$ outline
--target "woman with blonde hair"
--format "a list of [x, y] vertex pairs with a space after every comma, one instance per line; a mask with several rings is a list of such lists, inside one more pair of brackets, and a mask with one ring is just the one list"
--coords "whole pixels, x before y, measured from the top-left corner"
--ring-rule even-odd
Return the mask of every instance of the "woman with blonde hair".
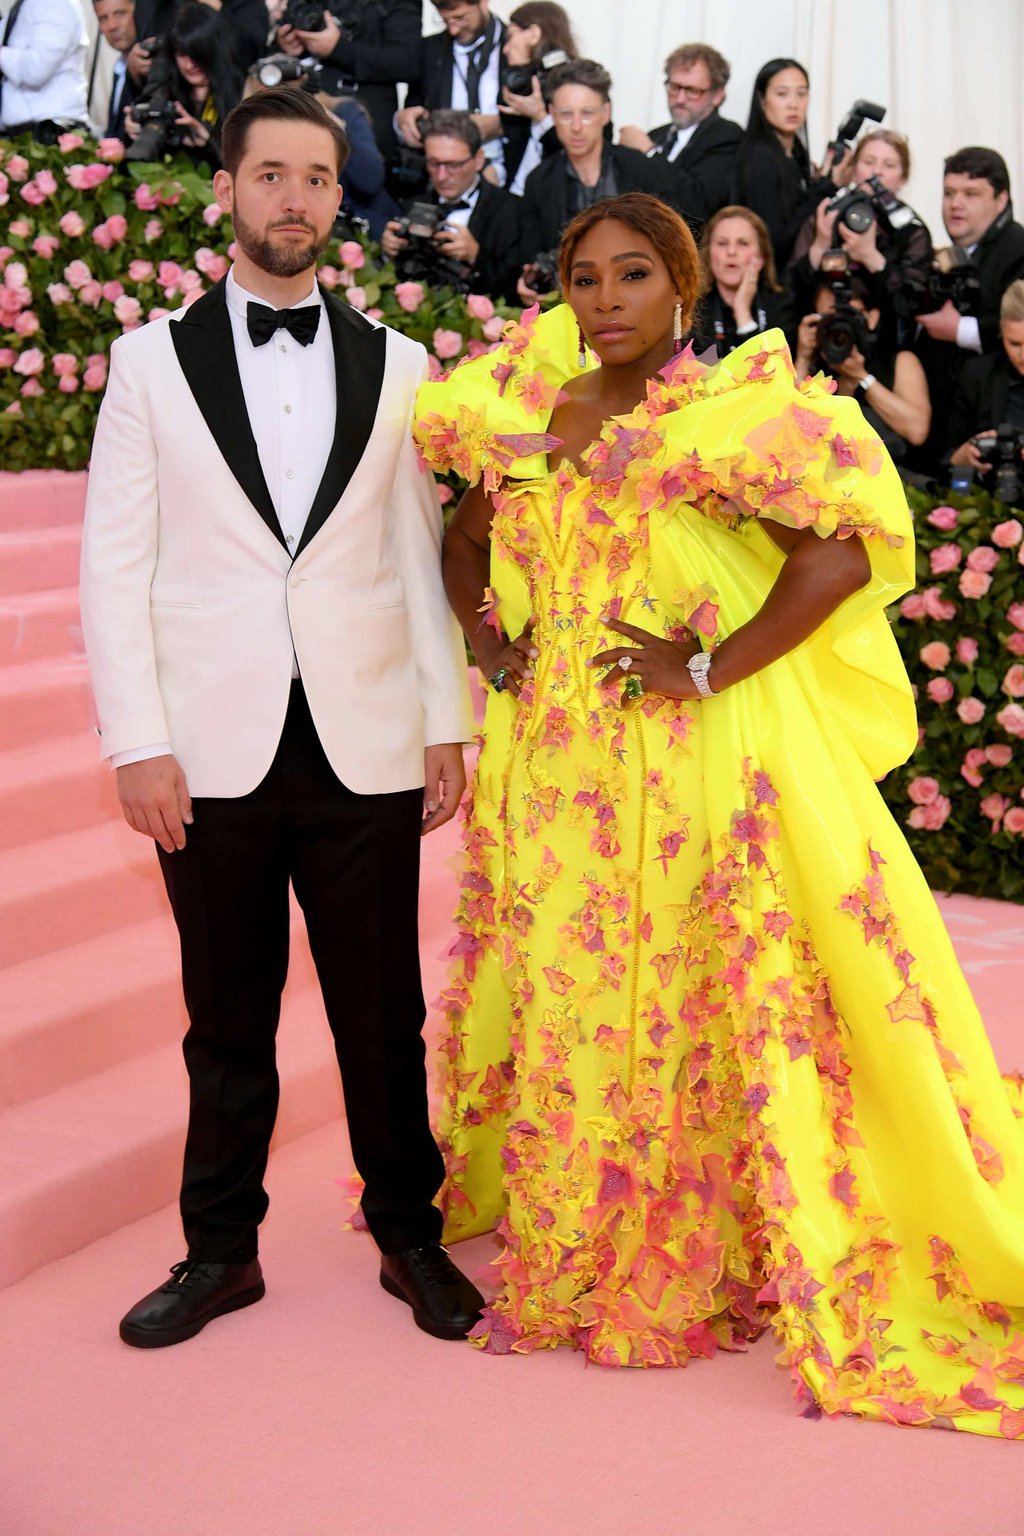
[[733, 204], [716, 212], [704, 227], [700, 245], [701, 295], [693, 326], [694, 351], [699, 356], [714, 346], [720, 359], [754, 335], [775, 328], [782, 329], [791, 348], [795, 341], [797, 317], [794, 305], [778, 280], [770, 235], [764, 221], [752, 210]]

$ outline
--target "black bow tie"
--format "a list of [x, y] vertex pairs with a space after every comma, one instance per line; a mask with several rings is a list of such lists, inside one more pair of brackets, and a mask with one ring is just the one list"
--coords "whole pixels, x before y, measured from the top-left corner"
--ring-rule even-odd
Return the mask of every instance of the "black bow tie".
[[309, 345], [315, 338], [321, 313], [321, 305], [309, 305], [298, 308], [274, 310], [267, 306], [250, 301], [247, 306], [247, 327], [253, 345], [257, 347], [270, 341], [277, 330], [283, 327], [303, 346]]
[[463, 199], [451, 202], [439, 202], [439, 206], [445, 214], [451, 213], [457, 211], [471, 211], [471, 205]]

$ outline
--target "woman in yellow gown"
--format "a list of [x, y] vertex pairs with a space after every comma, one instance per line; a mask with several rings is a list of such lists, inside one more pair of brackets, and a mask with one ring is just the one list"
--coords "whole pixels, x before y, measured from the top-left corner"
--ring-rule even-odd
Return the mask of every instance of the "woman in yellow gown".
[[588, 209], [566, 231], [561, 268], [569, 305], [509, 326], [503, 346], [421, 390], [416, 434], [425, 461], [471, 481], [445, 542], [448, 592], [492, 687], [469, 810], [454, 968], [446, 993], [446, 1216], [449, 1241], [499, 1227], [501, 1291], [475, 1333], [497, 1354], [569, 1343], [603, 1365], [667, 1366], [739, 1347], [773, 1322], [805, 1409], [1024, 1436], [1024, 1163], [1018, 1083], [1003, 1082], [929, 889], [874, 784], [916, 745], [912, 693], [882, 610], [913, 584], [913, 533], [899, 480], [852, 400], [832, 398], [815, 379], [798, 386], [780, 333], [759, 336], [710, 369], [672, 348], [697, 289], [696, 256], [683, 223], [653, 199], [634, 194]]

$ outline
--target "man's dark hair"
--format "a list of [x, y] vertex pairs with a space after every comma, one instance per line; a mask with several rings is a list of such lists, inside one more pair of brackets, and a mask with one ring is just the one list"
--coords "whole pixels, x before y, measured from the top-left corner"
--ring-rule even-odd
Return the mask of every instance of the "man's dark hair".
[[349, 156], [348, 138], [342, 126], [311, 94], [289, 86], [277, 86], [270, 89], [256, 92], [238, 104], [227, 116], [222, 131], [222, 158], [225, 171], [234, 176], [245, 153], [250, 125], [256, 121], [301, 122], [325, 129], [332, 136], [335, 146], [339, 179]]
[[959, 174], [989, 181], [995, 194], [1010, 191], [1010, 181], [1008, 168], [1004, 159], [997, 151], [985, 147], [969, 146], [956, 152], [944, 161], [944, 174]]
[[418, 125], [423, 142], [430, 136], [444, 136], [454, 138], [464, 142], [471, 156], [477, 154], [481, 148], [482, 141], [479, 129], [468, 112], [452, 109], [438, 109], [422, 119]]
[[583, 59], [575, 59], [556, 66], [547, 74], [544, 85], [545, 97], [549, 102], [559, 88], [566, 85], [577, 85], [587, 87], [602, 97], [605, 102], [610, 100], [612, 82], [610, 74], [603, 66], [593, 60]]

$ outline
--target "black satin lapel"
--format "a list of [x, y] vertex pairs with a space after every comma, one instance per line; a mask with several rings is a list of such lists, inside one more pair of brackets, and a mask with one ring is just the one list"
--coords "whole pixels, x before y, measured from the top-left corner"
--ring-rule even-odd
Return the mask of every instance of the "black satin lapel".
[[333, 341], [336, 376], [336, 414], [334, 439], [321, 481], [308, 516], [296, 554], [300, 554], [323, 525], [341, 498], [365, 451], [377, 412], [384, 372], [386, 345], [386, 329], [375, 326], [326, 293], [325, 307]]
[[220, 451], [242, 490], [278, 541], [287, 548], [262, 469], [243, 394], [235, 353], [228, 308], [221, 282], [188, 309], [180, 321], [171, 322], [171, 335], [177, 358], [200, 411]]

